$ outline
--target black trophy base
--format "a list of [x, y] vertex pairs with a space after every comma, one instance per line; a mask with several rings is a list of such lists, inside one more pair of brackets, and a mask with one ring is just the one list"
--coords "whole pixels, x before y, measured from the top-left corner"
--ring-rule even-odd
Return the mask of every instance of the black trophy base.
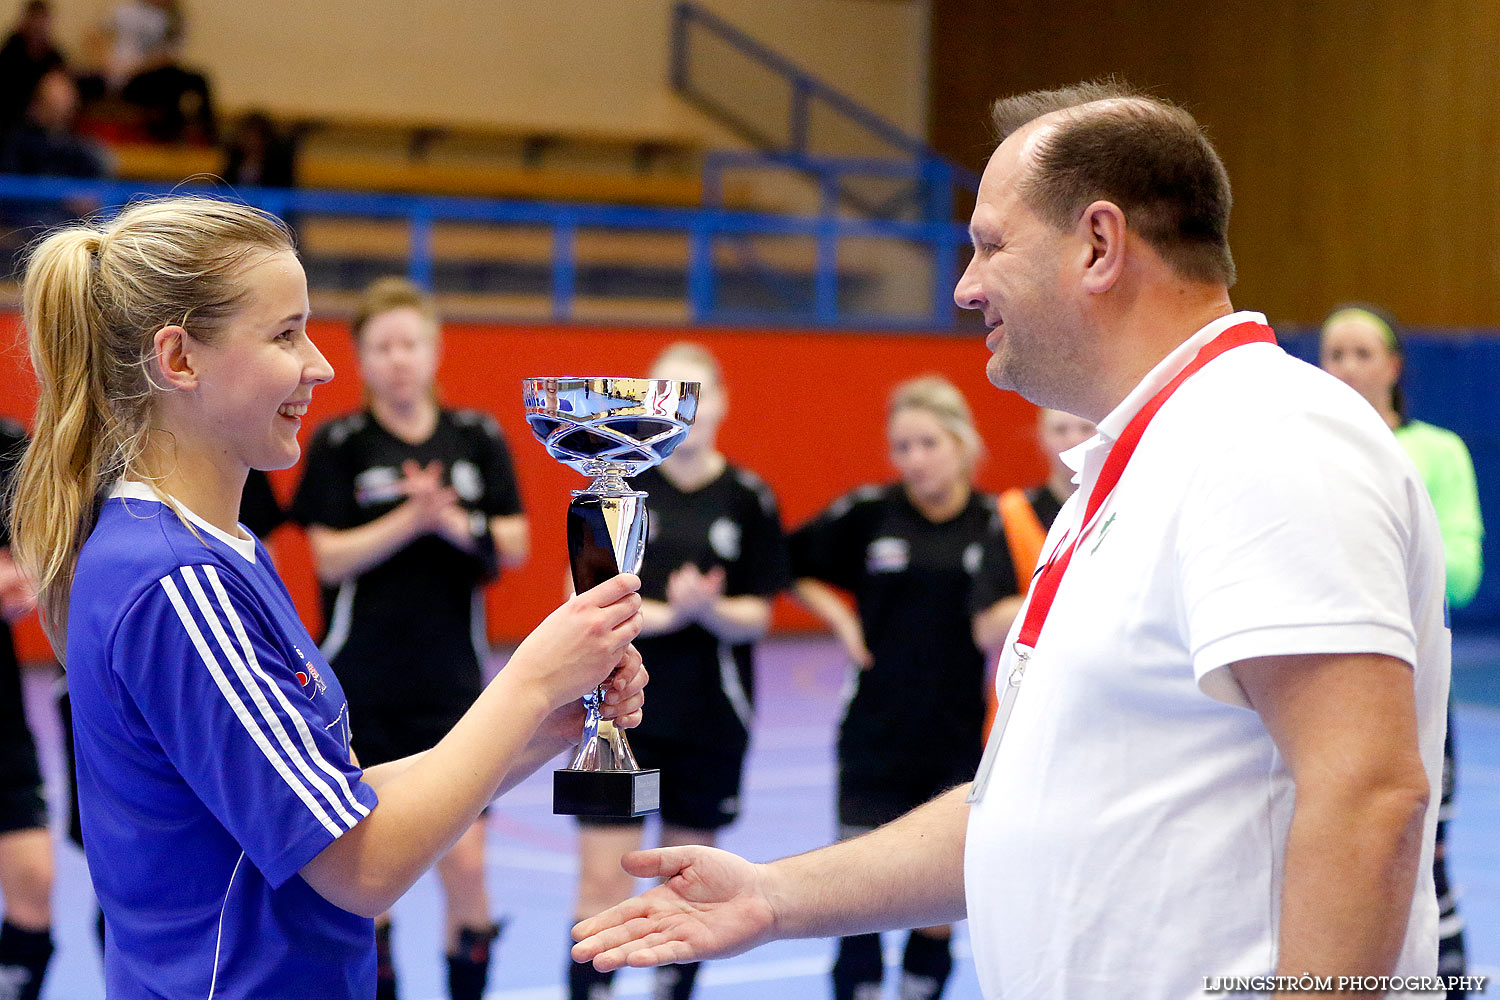
[[554, 771], [554, 814], [614, 818], [635, 818], [658, 811], [660, 802], [660, 771], [656, 769], [636, 771], [596, 771], [562, 769]]

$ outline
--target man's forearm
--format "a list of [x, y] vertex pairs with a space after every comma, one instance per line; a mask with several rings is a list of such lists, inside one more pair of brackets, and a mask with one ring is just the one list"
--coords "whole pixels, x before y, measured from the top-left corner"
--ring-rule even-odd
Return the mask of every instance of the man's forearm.
[[895, 821], [865, 835], [770, 864], [767, 892], [776, 915], [776, 938], [843, 936], [887, 929], [942, 925], [966, 918], [963, 860], [969, 808], [965, 801], [968, 784], [940, 796]]
[[1322, 795], [1299, 793], [1287, 847], [1282, 902], [1278, 972], [1287, 975], [1387, 975], [1393, 970], [1402, 946], [1419, 867], [1426, 798], [1421, 789], [1399, 786]]

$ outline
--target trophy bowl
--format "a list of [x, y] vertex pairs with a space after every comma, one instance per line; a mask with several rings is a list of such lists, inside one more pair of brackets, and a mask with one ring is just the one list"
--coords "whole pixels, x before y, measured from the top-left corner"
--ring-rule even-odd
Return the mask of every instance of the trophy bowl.
[[555, 459], [590, 477], [629, 477], [661, 462], [684, 440], [697, 411], [700, 383], [660, 379], [608, 377], [561, 377], [523, 379], [524, 413], [536, 437]]

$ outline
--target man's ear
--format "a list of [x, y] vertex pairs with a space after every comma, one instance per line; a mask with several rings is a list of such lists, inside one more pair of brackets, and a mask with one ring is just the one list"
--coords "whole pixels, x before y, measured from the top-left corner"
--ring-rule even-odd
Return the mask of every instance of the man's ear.
[[193, 342], [185, 329], [177, 325], [169, 325], [160, 329], [154, 334], [152, 342], [152, 366], [154, 379], [161, 387], [187, 391], [197, 388], [198, 378], [189, 351]]
[[1122, 277], [1127, 255], [1126, 235], [1127, 229], [1124, 212], [1112, 202], [1100, 199], [1086, 207], [1077, 223], [1078, 233], [1088, 249], [1083, 276], [1083, 289], [1095, 295], [1107, 291]]

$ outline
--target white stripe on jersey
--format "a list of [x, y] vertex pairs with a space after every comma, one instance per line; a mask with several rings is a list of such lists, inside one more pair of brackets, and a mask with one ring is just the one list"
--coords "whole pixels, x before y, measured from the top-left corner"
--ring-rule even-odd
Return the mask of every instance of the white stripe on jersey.
[[[292, 748], [288, 746], [288, 755], [309, 780], [322, 792], [342, 818], [351, 826], [359, 821], [344, 810], [346, 805], [362, 817], [367, 816], [370, 810], [356, 798], [343, 773], [326, 759], [317, 747], [304, 718], [287, 700], [283, 690], [260, 665], [241, 620], [230, 601], [215, 567], [205, 566], [204, 571], [213, 589], [224, 615], [230, 623], [244, 656], [244, 661], [263, 685], [269, 689], [295, 728], [308, 758], [321, 771], [332, 779], [342, 793], [342, 798], [308, 770]], [[278, 718], [264, 702], [257, 688], [244, 675], [234, 651], [220, 634], [220, 641], [247, 687], [254, 692], [257, 705], [281, 737], [285, 737]], [[215, 622], [216, 635], [220, 629]]]
[[747, 733], [752, 729], [754, 712], [741, 682], [738, 666], [732, 654], [732, 646], [721, 641], [718, 646], [721, 687]]
[[330, 664], [335, 659], [349, 638], [352, 621], [352, 609], [358, 582], [352, 579], [341, 584], [332, 609], [324, 641], [319, 651]]
[[159, 580], [177, 612], [184, 627], [213, 679], [239, 720], [268, 761], [326, 829], [336, 838], [346, 831], [332, 820], [323, 807], [291, 771], [272, 746], [266, 736], [226, 677], [175, 583], [169, 575]]

